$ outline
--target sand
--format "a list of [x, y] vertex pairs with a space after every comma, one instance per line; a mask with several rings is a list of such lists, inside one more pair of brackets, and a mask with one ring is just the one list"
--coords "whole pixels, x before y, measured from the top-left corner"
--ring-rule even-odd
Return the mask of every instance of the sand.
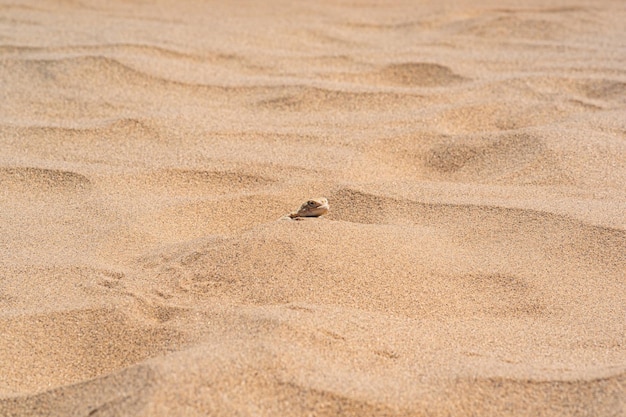
[[[626, 416], [626, 8], [622, 0], [306, 1], [29, 1], [0, 4], [0, 416]], [[311, 197], [328, 197], [332, 209], [325, 217], [300, 221], [279, 220]]]

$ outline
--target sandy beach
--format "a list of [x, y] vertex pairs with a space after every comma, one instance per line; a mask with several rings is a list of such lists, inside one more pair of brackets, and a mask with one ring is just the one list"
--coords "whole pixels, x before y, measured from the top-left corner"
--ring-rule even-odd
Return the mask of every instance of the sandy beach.
[[[529, 416], [626, 416], [626, 4], [620, 0], [461, 0], [184, 1], [2, 0], [0, 6], [0, 416]], [[280, 219], [313, 197], [327, 197], [331, 210], [323, 217], [300, 220]]]

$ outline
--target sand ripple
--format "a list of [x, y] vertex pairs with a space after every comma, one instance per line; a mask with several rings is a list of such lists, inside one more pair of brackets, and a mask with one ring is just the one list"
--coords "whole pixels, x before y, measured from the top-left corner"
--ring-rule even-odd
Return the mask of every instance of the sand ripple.
[[[622, 416], [626, 407], [626, 120], [626, 58], [624, 54], [624, 7], [612, 0], [576, 5], [565, 0], [424, 2], [419, 7], [397, 0], [385, 2], [55, 2], [45, 0], [30, 4], [4, 4], [0, 13], [0, 416], [208, 416]], [[332, 209], [320, 219], [279, 220], [309, 198], [327, 196]]]

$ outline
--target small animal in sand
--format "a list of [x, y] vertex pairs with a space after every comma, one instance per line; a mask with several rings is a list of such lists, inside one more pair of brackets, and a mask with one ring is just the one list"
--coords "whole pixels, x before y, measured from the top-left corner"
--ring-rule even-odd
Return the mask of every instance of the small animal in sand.
[[291, 213], [284, 217], [296, 220], [301, 220], [306, 218], [317, 217], [321, 216], [325, 214], [329, 211], [329, 204], [327, 198], [320, 197], [322, 198], [314, 198], [309, 200], [302, 204], [298, 211]]

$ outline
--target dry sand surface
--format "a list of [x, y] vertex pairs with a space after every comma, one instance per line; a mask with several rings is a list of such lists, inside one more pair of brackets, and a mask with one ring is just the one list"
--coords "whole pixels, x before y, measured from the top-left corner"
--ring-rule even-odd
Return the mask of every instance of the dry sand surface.
[[[622, 0], [517, 0], [139, 1], [2, 0], [0, 10], [0, 416], [626, 416], [626, 3]], [[331, 210], [325, 217], [300, 221], [278, 220], [310, 197], [329, 199]]]

